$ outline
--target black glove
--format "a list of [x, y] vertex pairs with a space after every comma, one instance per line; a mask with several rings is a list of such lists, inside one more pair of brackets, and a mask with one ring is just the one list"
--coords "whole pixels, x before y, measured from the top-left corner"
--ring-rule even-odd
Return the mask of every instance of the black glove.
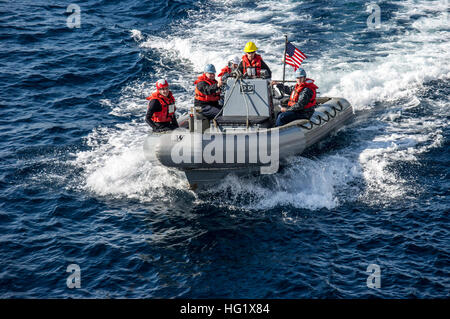
[[239, 69], [237, 69], [231, 72], [231, 76], [236, 77], [234, 78], [238, 78], [242, 76], [242, 74]]
[[261, 77], [261, 78], [266, 79], [270, 78], [269, 74], [267, 70], [262, 70], [260, 71]]
[[288, 104], [290, 97], [282, 97], [280, 101], [280, 105], [284, 107], [287, 107], [288, 105]]

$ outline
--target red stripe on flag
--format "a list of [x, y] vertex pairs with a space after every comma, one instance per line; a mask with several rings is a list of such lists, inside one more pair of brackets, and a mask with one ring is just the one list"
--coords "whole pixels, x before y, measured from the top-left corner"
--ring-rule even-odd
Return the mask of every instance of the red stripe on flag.
[[306, 57], [301, 51], [297, 50], [296, 50], [294, 54], [295, 55], [303, 58], [307, 58]]
[[307, 58], [305, 54], [301, 51], [297, 49], [296, 52], [297, 53], [301, 56], [304, 58], [302, 59], [306, 59]]
[[302, 64], [300, 63], [304, 60], [302, 59], [300, 59], [294, 56], [293, 59], [295, 61], [300, 64]]
[[294, 55], [295, 58], [301, 61], [303, 61], [305, 58], [300, 55]]
[[301, 63], [298, 62], [294, 60], [290, 59], [286, 60], [289, 61], [289, 62], [294, 64], [298, 66], [300, 66]]
[[286, 64], [293, 66], [294, 68], [298, 68], [299, 66], [294, 63], [290, 62], [291, 61], [286, 61]]
[[295, 68], [296, 68], [298, 67], [294, 64], [288, 63], [285, 63], [292, 66]]
[[298, 65], [300, 64], [294, 60], [290, 59], [286, 59], [286, 63], [290, 62], [289, 63], [291, 64]]

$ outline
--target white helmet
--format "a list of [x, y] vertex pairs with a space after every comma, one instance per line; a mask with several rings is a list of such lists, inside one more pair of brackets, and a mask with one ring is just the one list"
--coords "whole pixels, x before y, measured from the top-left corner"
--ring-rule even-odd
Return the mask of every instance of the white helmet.
[[238, 64], [238, 66], [240, 62], [240, 58], [236, 56], [231, 56], [228, 60], [229, 63]]

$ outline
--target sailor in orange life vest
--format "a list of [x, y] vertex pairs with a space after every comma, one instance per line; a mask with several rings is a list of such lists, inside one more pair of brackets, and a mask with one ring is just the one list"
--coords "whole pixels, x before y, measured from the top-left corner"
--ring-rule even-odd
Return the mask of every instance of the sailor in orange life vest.
[[220, 73], [219, 72], [218, 77], [222, 79], [222, 82], [226, 82], [226, 80], [230, 75], [232, 72], [233, 71], [237, 69], [240, 62], [240, 59], [236, 56], [232, 57], [230, 57], [228, 61], [228, 65], [222, 69]]
[[257, 77], [257, 78], [261, 77], [261, 70], [266, 70], [265, 78], [271, 78], [271, 71], [265, 62], [263, 61], [261, 56], [256, 53], [258, 49], [253, 42], [248, 42], [244, 49], [245, 55], [243, 56], [238, 68], [240, 72], [248, 77], [251, 76], [248, 74], [254, 74], [250, 77]]
[[165, 79], [161, 79], [156, 82], [156, 91], [150, 96], [146, 98], [149, 102], [147, 112], [145, 119], [148, 124], [153, 128], [153, 132], [161, 132], [178, 128], [177, 120], [175, 114], [175, 100], [172, 93], [169, 89], [169, 84]]
[[195, 86], [195, 95], [194, 106], [202, 108], [202, 115], [209, 119], [213, 119], [220, 111], [219, 101], [220, 97], [220, 88], [222, 84], [221, 78], [216, 82], [215, 77], [216, 70], [213, 64], [207, 64], [204, 69], [204, 73], [194, 82]]
[[297, 83], [291, 93], [288, 104], [288, 108], [282, 107], [276, 121], [276, 126], [281, 126], [298, 119], [309, 119], [313, 115], [316, 102], [316, 90], [319, 88], [314, 84], [314, 80], [306, 78], [306, 73], [304, 69], [298, 68], [295, 73]]

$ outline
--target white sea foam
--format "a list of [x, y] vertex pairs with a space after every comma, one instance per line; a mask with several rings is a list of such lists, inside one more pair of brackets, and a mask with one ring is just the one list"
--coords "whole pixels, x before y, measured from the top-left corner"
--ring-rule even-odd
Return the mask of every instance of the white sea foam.
[[[416, 118], [404, 118], [403, 111], [416, 107], [420, 103], [417, 96], [425, 83], [431, 80], [449, 80], [449, 59], [448, 22], [444, 15], [441, 1], [405, 1], [392, 20], [384, 22], [395, 28], [396, 21], [419, 13], [425, 15], [411, 25], [411, 30], [371, 45], [366, 53], [356, 52], [347, 56], [337, 56], [334, 48], [324, 48], [320, 57], [306, 62], [305, 66], [320, 88], [322, 95], [342, 96], [348, 99], [358, 111], [370, 111], [377, 102], [385, 106], [380, 118], [368, 118], [373, 122], [359, 128], [369, 137], [356, 137], [352, 145], [336, 152], [326, 153], [315, 159], [295, 158], [292, 164], [281, 173], [269, 178], [244, 180], [229, 177], [217, 188], [222, 190], [231, 189], [235, 199], [247, 195], [252, 199], [247, 208], [265, 209], [283, 205], [312, 209], [325, 207], [331, 209], [347, 199], [342, 193], [363, 194], [362, 199], [370, 201], [371, 194], [387, 201], [404, 196], [413, 185], [406, 179], [390, 171], [388, 166], [396, 161], [417, 161], [417, 155], [441, 144], [443, 138], [441, 128], [449, 124], [435, 116]], [[216, 9], [193, 12], [167, 35], [145, 35], [139, 30], [131, 30], [131, 36], [144, 52], [150, 51], [161, 58], [152, 62], [156, 73], [148, 75], [148, 79], [134, 81], [123, 88], [119, 102], [112, 105], [108, 99], [101, 103], [105, 106], [111, 106], [112, 115], [140, 117], [126, 125], [96, 129], [87, 138], [91, 150], [77, 153], [75, 163], [84, 168], [85, 180], [84, 187], [96, 194], [138, 199], [144, 201], [163, 200], [167, 188], [186, 189], [182, 173], [169, 170], [155, 162], [146, 162], [141, 147], [148, 130], [143, 120], [147, 103], [142, 99], [151, 93], [155, 81], [162, 76], [185, 91], [176, 95], [178, 110], [187, 110], [192, 100], [193, 80], [206, 63], [213, 63], [218, 70], [225, 65], [227, 56], [241, 54], [245, 41], [254, 40], [274, 73], [274, 78], [281, 78], [281, 60], [284, 42], [283, 34], [290, 33], [289, 24], [301, 20], [311, 21], [312, 17], [305, 13], [298, 15], [298, 1], [259, 1], [254, 9], [241, 8], [238, 1], [213, 1]], [[448, 112], [448, 100], [443, 99], [433, 112]], [[360, 179], [365, 183], [357, 192], [353, 191], [353, 182]], [[342, 44], [342, 50], [352, 53], [351, 41]], [[240, 205], [234, 199], [224, 199], [224, 205]], [[176, 62], [177, 66], [166, 67], [167, 60]], [[361, 56], [365, 57], [365, 61], [357, 61]], [[350, 38], [359, 34], [349, 34]]]
[[[157, 50], [166, 58], [188, 61], [192, 66], [194, 72], [201, 73], [205, 64], [210, 63], [214, 64], [217, 69], [225, 66], [227, 58], [231, 55], [241, 56], [243, 52], [243, 47], [247, 41], [254, 40], [264, 56], [265, 60], [271, 65], [281, 65], [284, 44], [282, 26], [277, 25], [277, 20], [284, 23], [295, 22], [299, 19], [307, 20], [311, 18], [307, 15], [294, 13], [299, 3], [284, 0], [280, 1], [259, 1], [256, 8], [250, 11], [248, 9], [229, 7], [225, 3], [223, 10], [211, 12], [207, 10], [190, 15], [189, 21], [182, 21], [180, 29], [163, 38], [159, 36], [148, 36], [146, 40], [140, 43], [141, 48]], [[281, 70], [274, 69], [274, 76], [281, 77]]]
[[[234, 176], [230, 176], [211, 192], [225, 192], [230, 189], [233, 195], [231, 198], [217, 199], [218, 204], [234, 205], [251, 210], [254, 209], [266, 209], [278, 206], [290, 206], [299, 208], [316, 209], [325, 207], [331, 209], [339, 205], [340, 201], [336, 196], [336, 188], [344, 187], [347, 181], [360, 174], [355, 166], [347, 159], [341, 156], [330, 156], [322, 160], [313, 160], [302, 157], [294, 157], [290, 158], [291, 164], [278, 174], [261, 177], [258, 179], [253, 178], [247, 179], [238, 178]], [[250, 198], [249, 203], [242, 203], [241, 198], [246, 196]]]
[[169, 188], [181, 189], [186, 187], [187, 184], [180, 172], [168, 170], [156, 162], [144, 158], [143, 147], [144, 139], [146, 135], [147, 129], [143, 124], [139, 125], [135, 122], [123, 125], [118, 125], [113, 128], [97, 128], [87, 137], [87, 143], [92, 149], [77, 153], [76, 164], [85, 168], [85, 178], [84, 188], [101, 196], [110, 196], [120, 198], [131, 198], [146, 201], [160, 200], [164, 202], [170, 200], [166, 195]]

